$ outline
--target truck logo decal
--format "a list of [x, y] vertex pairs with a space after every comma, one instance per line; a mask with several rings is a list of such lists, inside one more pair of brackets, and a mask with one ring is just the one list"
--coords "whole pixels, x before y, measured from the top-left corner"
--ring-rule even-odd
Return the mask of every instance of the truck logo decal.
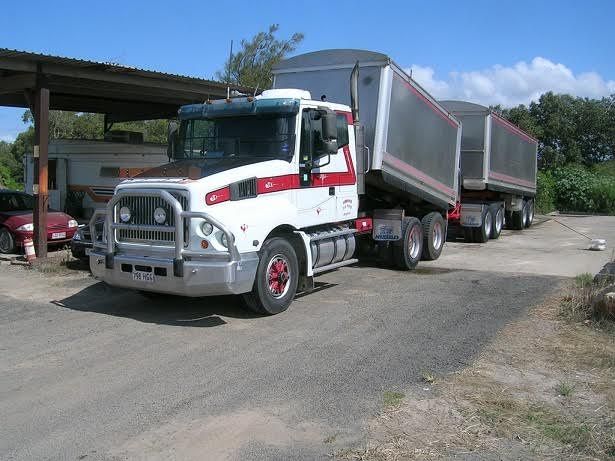
[[241, 230], [245, 233], [248, 228], [249, 227], [245, 224], [242, 224], [240, 227]]

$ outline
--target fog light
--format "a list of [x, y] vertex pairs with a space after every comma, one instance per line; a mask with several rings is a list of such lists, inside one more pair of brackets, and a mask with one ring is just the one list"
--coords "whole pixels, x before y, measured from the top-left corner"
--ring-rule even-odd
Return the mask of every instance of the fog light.
[[223, 233], [221, 236], [221, 241], [222, 245], [226, 248], [228, 248], [228, 240], [226, 236], [227, 235]]
[[202, 221], [204, 222], [201, 225], [201, 229], [204, 235], [210, 235], [213, 231], [213, 225], [210, 223], [206, 221]]
[[153, 216], [156, 223], [161, 224], [162, 224], [166, 222], [166, 213], [164, 209], [159, 207], [154, 210], [154, 214]]
[[122, 222], [127, 222], [130, 220], [131, 216], [131, 212], [129, 208], [125, 206], [124, 206], [120, 208], [120, 213], [119, 211], [120, 218]]

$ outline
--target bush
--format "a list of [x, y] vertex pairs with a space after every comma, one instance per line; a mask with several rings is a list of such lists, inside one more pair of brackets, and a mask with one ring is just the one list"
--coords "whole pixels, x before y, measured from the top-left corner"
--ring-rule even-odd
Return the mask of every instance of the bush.
[[590, 192], [593, 205], [594, 205], [594, 211], [600, 213], [615, 214], [615, 179], [607, 177], [597, 177], [591, 186]]
[[553, 176], [555, 181], [556, 195], [556, 199], [555, 204], [560, 211], [582, 211], [591, 212], [595, 210], [592, 189], [596, 178], [594, 174], [581, 165], [573, 164], [567, 166], [555, 169]]
[[535, 199], [535, 206], [537, 212], [545, 214], [555, 210], [556, 196], [556, 182], [551, 172], [547, 171], [545, 172], [539, 171], [537, 177], [537, 193]]

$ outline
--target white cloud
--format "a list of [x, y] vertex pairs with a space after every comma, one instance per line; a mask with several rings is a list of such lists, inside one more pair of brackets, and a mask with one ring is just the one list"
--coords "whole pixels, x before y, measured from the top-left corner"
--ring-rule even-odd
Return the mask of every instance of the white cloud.
[[3, 134], [5, 135], [0, 135], [0, 141], [11, 143], [15, 140], [15, 136], [10, 134]]
[[433, 68], [417, 65], [413, 65], [405, 70], [412, 73], [413, 78], [438, 99], [462, 99], [487, 105], [500, 104], [506, 108], [535, 101], [545, 92], [565, 93], [583, 97], [598, 98], [615, 93], [615, 80], [606, 80], [596, 72], [589, 72], [574, 74], [571, 69], [560, 63], [556, 63], [541, 57], [536, 57], [529, 63], [522, 61], [510, 66], [495, 65], [489, 68], [475, 71], [450, 72], [447, 79], [437, 79]]

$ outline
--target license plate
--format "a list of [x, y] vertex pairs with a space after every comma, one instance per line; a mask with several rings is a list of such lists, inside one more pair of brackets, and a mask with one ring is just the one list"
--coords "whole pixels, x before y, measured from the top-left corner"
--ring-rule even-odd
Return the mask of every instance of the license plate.
[[133, 281], [149, 283], [153, 283], [155, 280], [153, 272], [134, 271], [132, 272], [133, 276]]
[[66, 238], [66, 232], [59, 232], [55, 233], [52, 233], [52, 239], [61, 239]]

